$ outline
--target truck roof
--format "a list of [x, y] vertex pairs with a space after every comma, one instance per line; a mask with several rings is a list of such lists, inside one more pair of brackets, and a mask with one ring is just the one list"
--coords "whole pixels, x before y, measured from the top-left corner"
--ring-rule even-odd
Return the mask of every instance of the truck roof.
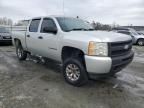
[[72, 18], [76, 18], [77, 17], [73, 17], [61, 15], [50, 15], [46, 16], [42, 16], [30, 18], [33, 19], [41, 18], [52, 17], [50, 18], [62, 17]]

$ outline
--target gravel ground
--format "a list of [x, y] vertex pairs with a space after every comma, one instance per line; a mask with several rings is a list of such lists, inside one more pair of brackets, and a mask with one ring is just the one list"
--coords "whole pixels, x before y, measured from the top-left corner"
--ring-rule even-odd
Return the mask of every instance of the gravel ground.
[[74, 87], [66, 83], [65, 82], [61, 74], [61, 65], [54, 62], [55, 61], [48, 60], [46, 64], [40, 63], [36, 63], [35, 60], [29, 59], [25, 61], [21, 62], [18, 61], [15, 52], [15, 48], [11, 46], [0, 46], [0, 108], [144, 108], [144, 47], [138, 47], [134, 46], [135, 57], [132, 63], [125, 69], [117, 74], [117, 78], [102, 79], [89, 81], [88, 84], [82, 87]]

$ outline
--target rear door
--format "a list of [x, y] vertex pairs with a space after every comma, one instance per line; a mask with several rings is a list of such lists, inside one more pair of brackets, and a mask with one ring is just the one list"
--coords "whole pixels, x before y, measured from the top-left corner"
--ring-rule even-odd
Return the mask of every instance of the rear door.
[[40, 53], [38, 51], [39, 45], [42, 43], [40, 43], [38, 38], [39, 34], [39, 27], [41, 19], [42, 18], [38, 18], [36, 19], [32, 19], [26, 34], [26, 39], [27, 47], [29, 51], [35, 54], [36, 54]]

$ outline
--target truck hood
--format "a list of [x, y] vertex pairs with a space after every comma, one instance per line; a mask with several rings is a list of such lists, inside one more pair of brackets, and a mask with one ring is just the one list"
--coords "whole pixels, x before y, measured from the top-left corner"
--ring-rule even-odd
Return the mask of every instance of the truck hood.
[[126, 35], [118, 33], [113, 32], [111, 31], [112, 32], [100, 31], [73, 31], [69, 32], [65, 32], [65, 36], [66, 34], [65, 38], [68, 38], [73, 40], [88, 41], [104, 42], [110, 42], [125, 41], [133, 39], [131, 37], [131, 36]]

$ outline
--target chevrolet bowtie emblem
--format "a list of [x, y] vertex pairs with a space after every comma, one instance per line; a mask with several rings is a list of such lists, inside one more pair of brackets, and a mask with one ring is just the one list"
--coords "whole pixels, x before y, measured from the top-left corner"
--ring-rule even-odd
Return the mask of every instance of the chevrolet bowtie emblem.
[[124, 48], [126, 51], [129, 47], [129, 45], [125, 45]]

